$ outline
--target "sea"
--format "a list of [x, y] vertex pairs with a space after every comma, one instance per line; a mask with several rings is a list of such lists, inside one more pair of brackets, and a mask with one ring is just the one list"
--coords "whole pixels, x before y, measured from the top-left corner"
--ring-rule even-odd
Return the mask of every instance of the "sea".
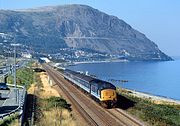
[[68, 68], [72, 70], [79, 71], [95, 76], [100, 79], [113, 83], [116, 87], [125, 88], [142, 92], [154, 95], [161, 96], [168, 98], [171, 98], [176, 100], [180, 100], [180, 59], [173, 61], [148, 62], [112, 62], [90, 63], [79, 64], [72, 66], [68, 66]]

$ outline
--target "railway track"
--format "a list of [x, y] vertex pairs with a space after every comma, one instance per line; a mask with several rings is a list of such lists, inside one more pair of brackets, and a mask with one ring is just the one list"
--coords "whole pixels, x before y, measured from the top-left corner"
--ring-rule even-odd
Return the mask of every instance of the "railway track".
[[124, 125], [129, 126], [142, 126], [146, 125], [132, 117], [126, 113], [122, 110], [117, 108], [113, 109], [106, 110], [112, 115], [112, 116], [118, 120], [122, 120], [120, 121], [124, 122]]
[[92, 116], [88, 116], [90, 115], [81, 107], [83, 106], [80, 106], [80, 102], [79, 104], [68, 91], [67, 88], [64, 88], [66, 87], [59, 85], [63, 83], [57, 78], [58, 77], [54, 75], [54, 73], [49, 70], [46, 69], [49, 75], [50, 76], [51, 76], [55, 83], [58, 84], [61, 89], [70, 101], [74, 106], [76, 109], [80, 114], [81, 116], [82, 114], [82, 117], [88, 122], [86, 123], [92, 126], [98, 126], [98, 124], [90, 117]]
[[78, 89], [63, 78], [60, 72], [57, 71], [46, 65], [43, 65], [49, 75], [54, 81], [61, 89], [70, 101], [74, 106], [75, 108], [82, 116], [86, 121], [88, 125], [95, 126], [101, 125], [102, 126], [143, 126], [139, 122], [134, 119], [131, 118], [117, 109], [110, 109], [108, 110], [103, 108], [96, 103], [90, 98], [88, 97], [79, 90]]

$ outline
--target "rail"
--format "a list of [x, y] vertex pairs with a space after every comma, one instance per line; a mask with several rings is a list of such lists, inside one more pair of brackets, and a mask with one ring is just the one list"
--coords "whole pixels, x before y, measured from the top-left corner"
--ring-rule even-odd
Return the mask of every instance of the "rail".
[[[60, 85], [61, 90], [63, 90], [66, 95], [71, 102], [74, 103], [74, 106], [78, 111], [82, 116], [83, 114], [84, 119], [86, 120], [89, 125], [95, 126], [99, 125], [90, 117], [92, 116], [89, 116], [89, 115], [82, 107], [79, 102], [78, 102], [73, 98], [72, 94], [70, 94], [67, 90], [67, 88], [65, 88], [61, 86]], [[54, 77], [50, 71], [49, 75], [53, 78], [51, 79], [54, 79], [54, 81], [58, 82], [58, 77]]]
[[[107, 125], [120, 125], [127, 126], [131, 125], [138, 126], [143, 126], [144, 124], [138, 120], [121, 110], [116, 108], [112, 109], [105, 109], [101, 107], [96, 106], [96, 104], [94, 105], [90, 105], [91, 104], [89, 101], [89, 105], [86, 101], [88, 101], [88, 97], [84, 98], [82, 97], [84, 94], [80, 95], [77, 97], [82, 100], [85, 103], [87, 103], [86, 105], [91, 111], [89, 111], [89, 112], [93, 113], [94, 117], [95, 115], [99, 117], [100, 117], [101, 121], [102, 121]], [[62, 88], [65, 88], [66, 90], [64, 92], [65, 94], [69, 92], [71, 93], [75, 92], [77, 93], [72, 96], [76, 95], [80, 91], [75, 91], [75, 87], [70, 89], [66, 81], [62, 79], [59, 78], [63, 78], [59, 76], [63, 76], [63, 74], [59, 72], [56, 71], [56, 73], [54, 70], [47, 66], [44, 66], [46, 69], [49, 75], [53, 80], [54, 78], [55, 83], [58, 84], [63, 83], [63, 85], [59, 85], [62, 90], [65, 90]], [[98, 120], [94, 121], [92, 115], [93, 114], [89, 115], [90, 113], [87, 112], [87, 110], [84, 109], [87, 107], [82, 107], [82, 104], [80, 105], [81, 102], [78, 102], [77, 106], [81, 106], [81, 109], [79, 110], [83, 110], [86, 111], [83, 115], [81, 112], [81, 115], [85, 116], [84, 114], [86, 114], [87, 118], [91, 118], [90, 120], [95, 122]], [[93, 106], [94, 106], [92, 110], [91, 107]], [[74, 100], [75, 100], [75, 98], [71, 98]], [[69, 90], [66, 89], [67, 87]], [[67, 85], [66, 86], [66, 87], [63, 86]], [[74, 102], [73, 102], [73, 103], [77, 104]], [[70, 99], [69, 96], [68, 98]]]
[[[54, 80], [57, 85], [59, 85], [59, 86], [66, 95], [71, 102], [76, 106], [77, 111], [82, 111], [80, 112], [79, 112], [82, 116], [88, 123], [90, 125], [104, 125], [109, 126], [113, 125], [115, 126], [119, 126], [123, 125], [122, 122], [118, 121], [118, 122], [108, 114], [105, 113], [107, 113], [106, 110], [101, 107], [96, 103], [93, 101], [90, 102], [91, 99], [89, 98], [79, 90], [76, 88], [71, 84], [67, 81], [63, 79], [63, 78], [59, 72], [55, 71], [49, 67], [48, 66], [44, 66], [46, 69], [48, 73]], [[74, 101], [76, 102], [73, 102]]]

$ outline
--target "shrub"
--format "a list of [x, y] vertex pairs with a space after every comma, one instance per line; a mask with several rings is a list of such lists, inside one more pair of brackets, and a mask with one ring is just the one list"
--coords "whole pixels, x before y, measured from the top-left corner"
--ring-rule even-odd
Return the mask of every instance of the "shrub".
[[123, 94], [123, 96], [135, 102], [136, 104], [132, 107], [127, 110], [128, 111], [132, 114], [136, 115], [137, 116], [143, 120], [146, 121], [152, 125], [159, 125], [176, 126], [180, 126], [180, 105], [169, 105], [159, 104], [155, 104], [151, 102], [147, 99], [140, 98], [126, 94]]
[[47, 99], [46, 100], [47, 104], [48, 102], [47, 108], [52, 108], [56, 107], [63, 108], [70, 110], [71, 110], [71, 105], [66, 102], [66, 100], [60, 97], [57, 97], [53, 96]]

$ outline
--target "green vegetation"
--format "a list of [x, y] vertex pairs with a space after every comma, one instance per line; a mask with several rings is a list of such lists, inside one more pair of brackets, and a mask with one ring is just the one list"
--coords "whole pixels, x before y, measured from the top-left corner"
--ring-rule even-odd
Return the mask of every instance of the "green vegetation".
[[[23, 67], [25, 68], [21, 68], [17, 70], [16, 75], [17, 80], [16, 81], [18, 82], [15, 82], [19, 85], [25, 85], [27, 88], [28, 89], [33, 82], [34, 84], [34, 73], [35, 73], [31, 67]], [[13, 84], [13, 76], [12, 75], [8, 77], [8, 83]], [[29, 66], [33, 63], [30, 63], [26, 66]]]
[[67, 101], [61, 97], [59, 97], [48, 95], [43, 93], [44, 91], [43, 84], [41, 80], [40, 73], [36, 73], [35, 76], [35, 87], [32, 86], [30, 89], [33, 88], [35, 89], [34, 95], [36, 96], [35, 120], [35, 125], [40, 126], [48, 125], [46, 126], [54, 125], [68, 126], [68, 125], [72, 126], [76, 126], [76, 122], [73, 116], [72, 115], [71, 109], [71, 105], [67, 103]]
[[12, 115], [8, 117], [4, 118], [6, 119], [0, 120], [0, 126], [8, 126], [15, 122], [18, 118], [18, 114], [13, 114], [15, 115]]
[[[33, 69], [31, 69], [32, 63], [33, 62], [29, 63], [26, 65], [28, 66], [17, 70], [17, 74], [16, 72], [17, 78], [17, 84], [20, 85], [25, 85], [28, 89], [33, 82], [34, 84], [34, 77], [35, 75]], [[0, 126], [2, 125], [3, 126], [10, 126], [19, 125], [18, 122], [19, 124], [18, 119], [18, 114], [13, 114], [15, 115], [12, 115], [0, 121]], [[13, 84], [13, 76], [11, 75], [9, 76], [8, 77], [8, 83]]]
[[37, 105], [35, 118], [36, 122], [35, 120], [37, 126], [46, 125], [63, 125], [61, 126], [70, 125], [75, 125], [74, 118], [72, 117], [71, 110], [71, 105], [66, 102], [66, 100], [60, 97], [51, 96], [50, 98], [38, 98], [37, 101]]
[[64, 70], [59, 68], [56, 69], [60, 72], [63, 73], [64, 73]]
[[37, 103], [41, 105], [41, 109], [40, 107], [39, 109], [48, 111], [54, 108], [66, 109], [70, 111], [71, 111], [71, 105], [66, 102], [66, 100], [60, 97], [59, 97], [51, 96], [53, 97], [43, 99], [39, 99], [39, 103]]
[[151, 101], [147, 99], [143, 99], [141, 98], [135, 97], [126, 92], [121, 94], [122, 95], [135, 103], [133, 107], [127, 109], [127, 111], [143, 120], [151, 125], [160, 126], [180, 126], [180, 105], [170, 105], [156, 104], [151, 102]]
[[66, 100], [60, 97], [56, 97], [54, 96], [52, 97], [51, 97], [47, 99], [46, 100], [47, 104], [48, 103], [46, 107], [46, 108], [50, 108], [48, 109], [55, 107], [63, 108], [66, 109], [71, 110], [70, 106], [72, 105], [68, 104]]

